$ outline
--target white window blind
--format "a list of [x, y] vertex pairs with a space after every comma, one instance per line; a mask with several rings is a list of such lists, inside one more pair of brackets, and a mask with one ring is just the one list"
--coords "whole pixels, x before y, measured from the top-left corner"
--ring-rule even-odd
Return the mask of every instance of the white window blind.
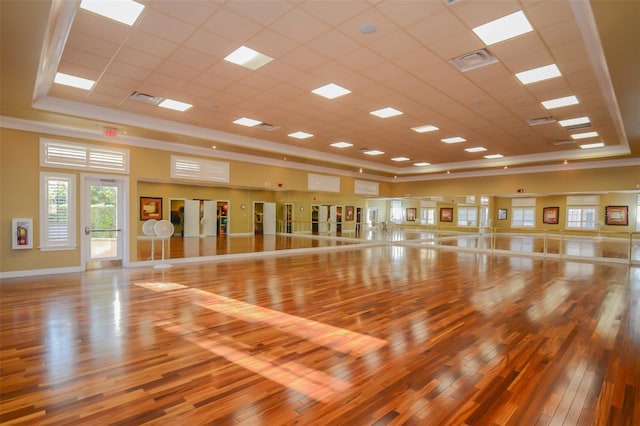
[[112, 148], [86, 144], [40, 138], [40, 166], [78, 169], [98, 171], [108, 171], [118, 173], [129, 173], [129, 150], [125, 149]]
[[340, 192], [340, 178], [332, 176], [325, 175], [321, 175], [309, 173], [308, 176], [308, 190], [320, 191], [329, 192]]
[[171, 177], [174, 178], [209, 181], [225, 183], [229, 183], [229, 163], [202, 159], [175, 156], [171, 156]]
[[379, 195], [379, 183], [375, 182], [360, 180], [355, 180], [354, 187], [354, 193], [361, 195]]
[[41, 172], [40, 211], [40, 246], [41, 250], [68, 249], [74, 249], [76, 245], [76, 206], [75, 175], [63, 174], [56, 174]]

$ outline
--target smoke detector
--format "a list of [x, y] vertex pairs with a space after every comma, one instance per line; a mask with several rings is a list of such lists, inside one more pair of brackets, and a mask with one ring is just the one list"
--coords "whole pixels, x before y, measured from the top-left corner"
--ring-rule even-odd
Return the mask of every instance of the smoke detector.
[[483, 48], [451, 59], [449, 62], [459, 70], [465, 72], [482, 67], [498, 62], [498, 59], [485, 48]]

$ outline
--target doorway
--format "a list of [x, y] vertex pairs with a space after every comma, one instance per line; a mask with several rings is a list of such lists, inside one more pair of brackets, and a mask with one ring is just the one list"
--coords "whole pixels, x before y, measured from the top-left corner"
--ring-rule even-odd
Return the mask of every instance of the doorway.
[[283, 206], [284, 229], [285, 234], [286, 233], [292, 233], [293, 231], [293, 204], [291, 203], [284, 203]]
[[126, 245], [124, 243], [127, 234], [126, 207], [125, 199], [128, 187], [128, 178], [122, 177], [91, 175], [82, 175], [82, 211], [81, 211], [83, 235], [81, 247], [84, 268], [88, 270], [112, 267], [122, 267], [125, 256]]

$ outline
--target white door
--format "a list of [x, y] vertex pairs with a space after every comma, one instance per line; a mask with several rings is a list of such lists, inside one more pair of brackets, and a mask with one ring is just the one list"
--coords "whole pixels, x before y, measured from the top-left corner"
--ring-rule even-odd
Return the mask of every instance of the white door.
[[201, 223], [201, 236], [216, 236], [216, 223], [217, 219], [216, 214], [216, 209], [217, 205], [215, 201], [204, 201], [203, 204]]
[[200, 231], [200, 200], [185, 200], [184, 213], [184, 237], [199, 237]]
[[265, 202], [263, 205], [263, 233], [266, 235], [276, 235], [276, 203], [269, 203]]
[[327, 233], [329, 228], [328, 229], [329, 211], [329, 206], [323, 205], [321, 205], [319, 209], [319, 233]]
[[337, 231], [337, 206], [330, 206], [329, 209], [329, 227], [328, 232], [331, 233], [336, 233]]
[[122, 266], [126, 248], [124, 243], [127, 234], [126, 205], [126, 200], [128, 188], [128, 177], [118, 177], [82, 174], [82, 227], [83, 231], [82, 248], [83, 263], [86, 269], [105, 267]]

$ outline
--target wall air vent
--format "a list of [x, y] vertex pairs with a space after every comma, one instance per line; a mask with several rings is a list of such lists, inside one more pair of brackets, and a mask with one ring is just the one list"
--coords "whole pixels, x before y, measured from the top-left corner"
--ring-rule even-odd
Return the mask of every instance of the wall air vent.
[[459, 70], [465, 72], [498, 62], [498, 59], [494, 56], [485, 48], [468, 53], [452, 59], [449, 62]]
[[548, 117], [540, 117], [528, 120], [527, 121], [528, 125], [531, 126], [535, 126], [539, 125], [555, 123], [556, 119], [555, 118], [551, 116], [546, 116]]
[[157, 97], [148, 94], [136, 91], [134, 91], [129, 97], [129, 99], [135, 101], [144, 103], [152, 105], [157, 105], [162, 102], [165, 98]]
[[268, 131], [274, 131], [280, 128], [280, 126], [278, 126], [268, 123], [263, 122], [253, 127]]

